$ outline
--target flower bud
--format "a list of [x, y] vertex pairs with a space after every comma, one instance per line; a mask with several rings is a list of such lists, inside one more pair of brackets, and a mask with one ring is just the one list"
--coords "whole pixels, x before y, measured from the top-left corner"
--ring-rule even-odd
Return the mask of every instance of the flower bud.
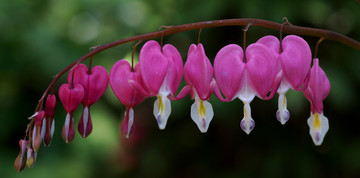
[[27, 145], [28, 145], [28, 141], [23, 139], [19, 141], [20, 151], [20, 152], [16, 159], [14, 163], [14, 166], [17, 172], [21, 172], [24, 169], [25, 165], [25, 159], [24, 157]]
[[26, 165], [28, 168], [32, 168], [34, 166], [36, 159], [36, 154], [37, 154], [32, 148], [28, 148], [27, 151], [27, 156]]
[[41, 145], [42, 135], [42, 125], [45, 113], [44, 111], [40, 111], [38, 115], [36, 116], [32, 134], [32, 145], [34, 149], [35, 152], [39, 152], [38, 151]]
[[46, 101], [45, 108], [45, 120], [43, 126], [44, 133], [43, 140], [44, 146], [46, 147], [50, 146], [53, 136], [55, 125], [54, 116], [55, 112], [56, 100], [56, 96], [52, 94], [49, 94]]

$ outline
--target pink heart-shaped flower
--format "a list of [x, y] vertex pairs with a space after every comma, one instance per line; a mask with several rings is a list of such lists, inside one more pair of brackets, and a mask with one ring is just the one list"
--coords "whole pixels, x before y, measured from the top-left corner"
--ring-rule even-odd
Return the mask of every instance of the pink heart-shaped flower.
[[64, 83], [66, 84], [62, 84], [59, 90], [59, 97], [65, 109], [68, 113], [73, 113], [81, 102], [83, 100], [84, 94], [85, 93], [83, 87], [79, 84], [77, 84], [73, 87], [70, 86], [72, 85]]

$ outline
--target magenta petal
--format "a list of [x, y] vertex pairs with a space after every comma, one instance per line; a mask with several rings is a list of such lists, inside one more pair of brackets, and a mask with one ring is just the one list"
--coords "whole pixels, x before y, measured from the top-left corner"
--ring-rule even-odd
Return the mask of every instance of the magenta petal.
[[323, 109], [323, 105], [322, 101], [328, 96], [330, 89], [330, 83], [324, 71], [320, 68], [319, 64], [319, 60], [315, 57], [310, 73], [310, 77], [307, 89], [304, 92], [305, 96], [311, 103], [311, 107], [312, 113], [322, 113]]
[[139, 60], [141, 73], [141, 76], [143, 80], [145, 86], [149, 92], [150, 96], [155, 96], [158, 92], [163, 82], [165, 77], [168, 70], [168, 62], [166, 58], [162, 53], [161, 46], [156, 41], [152, 40], [145, 43], [140, 52]]
[[259, 39], [256, 43], [259, 43], [264, 45], [269, 48], [272, 52], [276, 60], [277, 59], [278, 59], [280, 52], [280, 42], [278, 38], [272, 35], [268, 35], [266, 36], [265, 36]]
[[212, 81], [213, 75], [213, 69], [211, 64], [205, 53], [204, 49], [201, 43], [197, 46], [193, 44], [192, 44], [189, 49], [188, 53], [188, 57], [184, 67], [184, 77], [187, 84], [190, 85], [194, 86], [195, 89], [201, 100], [207, 100], [208, 93], [210, 85]]
[[[72, 79], [74, 80], [74, 84], [79, 84], [83, 86], [85, 93], [84, 98], [82, 102], [85, 105], [91, 106], [93, 104], [103, 95], [106, 90], [108, 86], [109, 80], [108, 74], [105, 68], [101, 66], [94, 66], [91, 70], [91, 72], [89, 72], [87, 66], [83, 64], [79, 64], [79, 65], [70, 71], [68, 77], [68, 81], [70, 84]], [[72, 74], [75, 70], [74, 76], [71, 76], [74, 74]]]
[[244, 54], [243, 53], [243, 49], [239, 46], [235, 44], [231, 44], [222, 48], [217, 54], [214, 61], [214, 73], [216, 81], [218, 86], [225, 96], [226, 100], [230, 101], [234, 99], [236, 94], [241, 90], [243, 83], [243, 79], [245, 64], [243, 61]]
[[130, 80], [133, 80], [137, 82], [140, 82], [140, 77], [137, 72], [133, 72], [132, 73], [130, 64], [125, 60], [120, 60], [114, 64], [111, 70], [110, 75], [110, 84], [113, 91], [122, 104], [126, 105], [127, 106], [134, 106], [140, 103], [144, 100], [144, 96], [142, 95], [133, 88], [129, 83]]
[[294, 90], [301, 90], [301, 86], [306, 78], [310, 69], [312, 53], [308, 44], [305, 40], [298, 36], [292, 35], [288, 35], [283, 39], [282, 44], [283, 52], [281, 53], [279, 58], [281, 63], [282, 69], [284, 73], [284, 77], [292, 86]]
[[166, 44], [163, 48], [163, 55], [167, 58], [168, 62], [168, 69], [166, 77], [166, 81], [165, 81], [169, 88], [172, 94], [175, 95], [178, 88], [180, 84], [182, 79], [183, 69], [183, 62], [180, 54], [177, 49], [173, 46], [169, 44]]
[[250, 83], [252, 87], [260, 98], [266, 98], [266, 96], [270, 91], [273, 85], [276, 75], [276, 61], [271, 51], [265, 46], [259, 43], [255, 43], [248, 46], [246, 50], [246, 55], [247, 61], [246, 65], [248, 74], [250, 79]]
[[65, 109], [68, 113], [73, 113], [81, 102], [84, 96], [84, 91], [83, 87], [79, 84], [77, 84], [73, 87], [72, 87], [68, 84], [62, 84], [59, 90], [59, 97]]

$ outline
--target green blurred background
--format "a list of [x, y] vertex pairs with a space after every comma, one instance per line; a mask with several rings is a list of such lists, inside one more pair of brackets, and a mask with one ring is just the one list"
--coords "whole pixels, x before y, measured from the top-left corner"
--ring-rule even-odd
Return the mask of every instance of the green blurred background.
[[[91, 109], [94, 127], [93, 133], [86, 139], [81, 138], [77, 132], [74, 140], [67, 146], [63, 141], [60, 135], [65, 116], [65, 112], [58, 98], [55, 120], [56, 128], [52, 145], [48, 148], [41, 147], [35, 167], [31, 169], [26, 168], [19, 174], [13, 169], [13, 163], [19, 151], [18, 141], [24, 136], [28, 116], [32, 115], [38, 100], [56, 73], [72, 62], [88, 52], [90, 47], [136, 35], [158, 30], [161, 25], [177, 25], [207, 20], [231, 18], [260, 18], [281, 23], [285, 15], [293, 24], [337, 31], [360, 41], [360, 4], [355, 0], [310, 0], [296, 1], [282, 0], [278, 1], [256, 0], [241, 1], [235, 0], [182, 1], [168, 0], [105, 0], [101, 1], [89, 0], [2, 0], [0, 4], [0, 110], [1, 116], [0, 133], [0, 177], [78, 177], [240, 177], [353, 177], [360, 176], [360, 104], [358, 91], [360, 90], [360, 52], [335, 41], [325, 41], [320, 45], [319, 52], [320, 64], [327, 74], [332, 86], [330, 94], [324, 103], [324, 114], [329, 118], [330, 128], [321, 147], [315, 147], [311, 139], [306, 121], [309, 116], [309, 102], [304, 98], [302, 93], [292, 91], [288, 95], [288, 107], [291, 114], [290, 120], [284, 127], [276, 120], [277, 98], [266, 102], [256, 98], [252, 103], [252, 115], [256, 122], [256, 127], [250, 135], [246, 135], [239, 127], [239, 123], [243, 116], [241, 102], [237, 100], [229, 103], [222, 103], [213, 96], [212, 103], [215, 115], [206, 134], [201, 134], [190, 116], [190, 107], [192, 103], [189, 96], [180, 101], [172, 102], [172, 112], [165, 130], [160, 131], [152, 114], [152, 109], [155, 98], [149, 98], [135, 108], [135, 134], [130, 140], [124, 140], [119, 134], [119, 128], [124, 112], [124, 108], [114, 95], [109, 87], [105, 94]], [[242, 44], [242, 26], [204, 29], [200, 38], [211, 62], [220, 48], [230, 43]], [[131, 48], [134, 42], [110, 49], [94, 56], [94, 64], [103, 65], [108, 71], [118, 59], [131, 59]], [[178, 48], [185, 62], [187, 50], [191, 43], [196, 43], [198, 31], [190, 31], [165, 37], [164, 41]], [[255, 42], [258, 38], [269, 34], [278, 35], [278, 31], [257, 27], [250, 27], [247, 37], [248, 44]], [[312, 48], [318, 39], [304, 36]], [[77, 124], [82, 105], [75, 114]], [[56, 90], [64, 81], [64, 77], [56, 85]]]

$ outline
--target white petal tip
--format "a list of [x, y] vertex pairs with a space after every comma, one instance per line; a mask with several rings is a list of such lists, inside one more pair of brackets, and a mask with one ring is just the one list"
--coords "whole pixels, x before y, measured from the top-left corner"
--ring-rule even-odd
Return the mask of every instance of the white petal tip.
[[252, 130], [254, 129], [255, 125], [255, 124], [254, 120], [250, 118], [251, 119], [245, 119], [245, 118], [240, 122], [240, 126], [243, 131], [247, 134], [249, 135]]
[[309, 132], [315, 145], [319, 147], [322, 143], [327, 132], [329, 128], [328, 119], [321, 113], [322, 114], [314, 113], [316, 114], [311, 114], [310, 118], [307, 121], [310, 128], [310, 130]]

